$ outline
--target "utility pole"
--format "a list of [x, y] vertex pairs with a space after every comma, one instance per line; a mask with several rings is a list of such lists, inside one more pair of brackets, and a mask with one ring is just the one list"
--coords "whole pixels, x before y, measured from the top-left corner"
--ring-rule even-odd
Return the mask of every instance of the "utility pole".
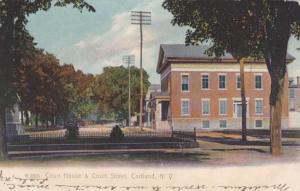
[[143, 41], [143, 25], [151, 25], [151, 12], [137, 11], [132, 11], [131, 14], [131, 24], [140, 26], [140, 110], [139, 125], [142, 131], [143, 129], [142, 119], [143, 115], [143, 72], [142, 59]]
[[130, 128], [131, 124], [130, 124], [131, 122], [131, 72], [130, 74], [131, 68], [130, 70], [131, 65], [135, 63], [135, 55], [125, 55], [127, 56], [123, 56], [123, 63], [128, 65], [128, 125]]

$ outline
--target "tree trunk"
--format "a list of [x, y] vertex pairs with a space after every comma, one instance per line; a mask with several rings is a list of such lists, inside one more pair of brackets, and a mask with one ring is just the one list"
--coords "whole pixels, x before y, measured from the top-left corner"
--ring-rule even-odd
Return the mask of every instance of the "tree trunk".
[[270, 121], [271, 127], [270, 140], [271, 144], [270, 151], [273, 155], [281, 155], [282, 153], [282, 139], [281, 127], [282, 107], [282, 101], [283, 89], [283, 85], [282, 85], [277, 95], [278, 95], [278, 97], [274, 104], [270, 105]]
[[35, 128], [39, 127], [38, 126], [38, 122], [39, 118], [38, 116], [39, 116], [36, 112], [35, 121]]
[[288, 42], [290, 37], [291, 23], [289, 10], [287, 6], [283, 6], [282, 2], [273, 2], [270, 7], [270, 13], [271, 17], [266, 20], [265, 28], [266, 44], [265, 58], [268, 68], [271, 79], [270, 107], [270, 152], [274, 155], [282, 155], [281, 126], [282, 108], [282, 104], [283, 94], [285, 90], [284, 88], [286, 71], [287, 69], [286, 65], [287, 61], [286, 58]]
[[29, 116], [28, 111], [25, 111], [25, 123], [28, 127], [29, 123]]
[[[49, 125], [49, 117], [47, 116], [45, 120], [46, 124], [46, 128], [48, 129]], [[51, 122], [51, 119], [50, 120]]]
[[[271, 143], [270, 148], [270, 152], [274, 155], [281, 155], [282, 153], [282, 137], [281, 128], [282, 106], [282, 101], [284, 93], [285, 87], [285, 77], [286, 71], [285, 58], [284, 60], [284, 64], [279, 64], [283, 62], [282, 61], [278, 56], [280, 53], [278, 52], [276, 56], [272, 56], [273, 60], [272, 59], [273, 64], [271, 76], [271, 84], [270, 105], [270, 141]], [[287, 55], [283, 49], [281, 53], [281, 54]]]
[[247, 112], [246, 97], [245, 93], [244, 72], [244, 58], [240, 59], [240, 74], [241, 92], [242, 110], [242, 141], [247, 141], [247, 117], [246, 119]]
[[14, 10], [16, 3], [14, 0], [7, 1], [8, 10], [7, 13], [7, 19], [2, 23], [1, 28], [2, 29], [0, 35], [1, 39], [0, 46], [0, 99], [0, 158], [5, 159], [7, 158], [6, 131], [6, 107], [9, 101], [8, 94], [11, 87], [11, 81], [13, 64], [13, 45], [14, 23], [15, 15]]
[[51, 127], [55, 127], [55, 115], [52, 115], [51, 120]]
[[24, 125], [24, 112], [22, 108], [21, 111], [21, 124]]
[[[1, 103], [0, 110], [0, 149], [1, 147], [0, 152], [0, 159], [5, 160], [7, 157], [7, 153], [6, 136], [6, 111], [5, 107], [6, 108], [4, 103]], [[3, 101], [2, 99], [1, 101]]]

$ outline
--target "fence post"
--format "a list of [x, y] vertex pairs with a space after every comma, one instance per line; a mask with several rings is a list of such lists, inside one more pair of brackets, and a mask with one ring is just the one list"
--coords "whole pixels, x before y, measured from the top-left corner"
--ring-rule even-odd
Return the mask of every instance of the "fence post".
[[194, 126], [194, 142], [197, 142], [197, 138], [196, 129]]
[[171, 138], [173, 138], [173, 126], [171, 126]]

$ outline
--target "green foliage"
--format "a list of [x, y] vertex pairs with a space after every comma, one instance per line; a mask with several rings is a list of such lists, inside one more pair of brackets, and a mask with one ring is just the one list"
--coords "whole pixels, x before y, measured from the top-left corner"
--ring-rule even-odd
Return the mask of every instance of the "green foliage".
[[7, 95], [11, 95], [15, 92], [13, 84], [13, 75], [15, 71], [21, 63], [24, 57], [31, 57], [35, 52], [34, 44], [33, 39], [26, 29], [26, 25], [28, 22], [28, 16], [42, 10], [46, 11], [53, 6], [65, 6], [70, 4], [81, 11], [86, 8], [89, 11], [95, 11], [95, 9], [90, 5], [83, 0], [34, 0], [30, 1], [18, 0], [1, 0], [0, 3], [0, 68], [1, 66], [0, 75], [0, 89], [2, 90], [0, 93], [0, 102], [8, 103], [10, 101], [10, 97]]
[[114, 127], [113, 128], [110, 134], [110, 139], [117, 140], [122, 140], [124, 138], [124, 134], [120, 127], [117, 125]]
[[[263, 0], [244, 0], [240, 1], [224, 0], [200, 0], [196, 1], [176, 0], [164, 0], [163, 7], [172, 13], [174, 17], [171, 23], [181, 26], [189, 26], [186, 35], [186, 44], [196, 44], [206, 42], [211, 42], [212, 46], [206, 51], [210, 55], [215, 55], [218, 57], [222, 55], [226, 52], [230, 52], [234, 57], [246, 57], [250, 56], [258, 58], [265, 57], [270, 50], [270, 45], [268, 45], [268, 38], [280, 34], [275, 32], [276, 28], [276, 22], [279, 22], [278, 17], [281, 15], [277, 14], [279, 10], [288, 17], [285, 23], [287, 36], [294, 35], [299, 38], [300, 30], [299, 26], [300, 22], [300, 10], [299, 5], [295, 2], [290, 2]], [[272, 28], [270, 32], [266, 30], [268, 26]]]
[[91, 88], [94, 81], [94, 75], [86, 74], [79, 70], [76, 71], [72, 65], [60, 65], [58, 60], [53, 55], [39, 51], [31, 58], [27, 58], [23, 59], [21, 65], [19, 66], [15, 76], [15, 88], [21, 99], [20, 106], [23, 111], [30, 111], [40, 117], [41, 121], [54, 121], [54, 118], [60, 117], [66, 120], [69, 113], [73, 113], [78, 119], [86, 117], [89, 114], [94, 110], [95, 106], [91, 99], [92, 93]]
[[[64, 6], [70, 4], [81, 11], [84, 9], [91, 11], [95, 11], [94, 8], [83, 0], [8, 0], [0, 0], [0, 114], [0, 155], [6, 155], [5, 128], [5, 109], [8, 103], [12, 103], [15, 101], [11, 98], [15, 97], [16, 91], [13, 83], [14, 79], [13, 77], [24, 57], [31, 56], [30, 54], [34, 52], [34, 46], [33, 39], [26, 29], [27, 19], [29, 15], [41, 10], [47, 11], [52, 6]], [[44, 100], [40, 97], [37, 101], [41, 102]]]
[[[102, 115], [106, 115], [110, 113], [114, 113], [117, 115], [116, 118], [121, 119], [127, 119], [128, 113], [128, 69], [122, 66], [118, 67], [108, 67], [104, 68], [103, 73], [97, 76], [96, 79], [93, 90], [94, 94], [94, 100], [98, 103], [99, 109]], [[131, 103], [132, 113], [137, 112], [140, 92], [140, 70], [133, 66], [130, 68], [131, 72]], [[149, 75], [144, 70], [144, 95], [146, 95], [150, 82], [148, 81]]]

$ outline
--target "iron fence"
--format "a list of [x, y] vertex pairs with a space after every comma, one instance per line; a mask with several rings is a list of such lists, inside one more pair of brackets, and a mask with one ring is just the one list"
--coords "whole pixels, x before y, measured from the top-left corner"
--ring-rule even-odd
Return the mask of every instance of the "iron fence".
[[[54, 130], [36, 131], [26, 131], [23, 133], [18, 135], [14, 134], [7, 135], [8, 143], [14, 144], [23, 143], [32, 143], [30, 144], [39, 143], [77, 143], [103, 142], [107, 141], [110, 137], [111, 129], [100, 130], [94, 129], [90, 129], [80, 128], [76, 140], [74, 139], [70, 140], [67, 135], [68, 135], [68, 131], [65, 129]], [[143, 140], [159, 138], [172, 138], [172, 131], [155, 131], [147, 129], [148, 130], [140, 131], [136, 132], [129, 129], [123, 131], [124, 137], [126, 139], [136, 139]]]
[[175, 138], [180, 139], [185, 141], [189, 141], [196, 142], [197, 140], [196, 130], [194, 127], [194, 130], [192, 132], [188, 131], [172, 131], [172, 137]]

